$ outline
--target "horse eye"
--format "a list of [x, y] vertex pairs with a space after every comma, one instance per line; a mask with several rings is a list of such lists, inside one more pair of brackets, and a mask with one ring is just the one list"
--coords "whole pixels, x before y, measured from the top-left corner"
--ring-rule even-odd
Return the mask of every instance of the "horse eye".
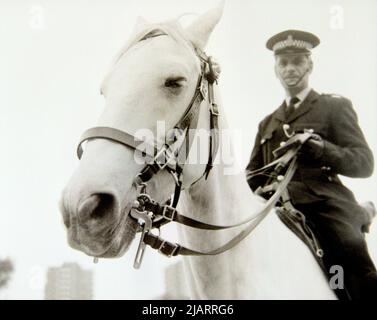
[[186, 78], [182, 77], [179, 77], [175, 78], [169, 78], [166, 80], [164, 85], [165, 87], [174, 89], [181, 88], [186, 80]]
[[181, 84], [179, 82], [172, 80], [166, 80], [165, 85], [165, 87], [172, 88], [177, 88], [181, 87]]

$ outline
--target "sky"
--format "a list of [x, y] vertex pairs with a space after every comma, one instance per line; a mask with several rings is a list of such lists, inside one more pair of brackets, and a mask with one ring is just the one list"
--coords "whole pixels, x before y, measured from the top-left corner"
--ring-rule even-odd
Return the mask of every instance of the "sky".
[[[1, 0], [0, 5], [0, 146], [0, 258], [9, 257], [14, 261], [16, 270], [8, 289], [0, 291], [0, 299], [43, 299], [46, 269], [50, 266], [58, 266], [65, 262], [77, 262], [84, 268], [93, 270], [95, 277], [95, 299], [125, 299], [156, 298], [164, 292], [164, 268], [178, 260], [165, 258], [149, 250], [141, 270], [131, 269], [137, 244], [136, 240], [127, 254], [119, 259], [101, 260], [95, 266], [89, 257], [67, 246], [65, 230], [57, 207], [61, 192], [79, 162], [74, 153], [81, 132], [94, 125], [105, 104], [99, 93], [100, 84], [114, 56], [129, 37], [138, 16], [142, 16], [149, 21], [158, 22], [173, 18], [185, 13], [201, 13], [217, 5], [217, 0], [176, 1], [172, 0], [90, 0], [47, 1]], [[319, 92], [340, 94], [351, 99], [359, 117], [360, 125], [373, 152], [377, 156], [377, 31], [376, 27], [377, 5], [376, 0], [317, 0], [227, 0], [223, 18], [214, 32], [206, 51], [220, 62], [222, 70], [219, 86], [229, 127], [242, 131], [242, 153], [238, 161], [242, 168], [246, 165], [260, 120], [279, 106], [285, 95], [274, 74], [272, 53], [265, 48], [265, 41], [275, 33], [288, 29], [302, 29], [315, 33], [321, 40], [320, 46], [313, 50], [314, 69], [310, 85]], [[342, 179], [354, 192], [359, 201], [376, 200], [377, 177], [376, 173], [368, 179]], [[367, 239], [373, 259], [377, 262], [377, 227], [375, 222]], [[189, 16], [182, 20], [187, 23], [196, 16]], [[174, 234], [173, 228], [167, 234]]]

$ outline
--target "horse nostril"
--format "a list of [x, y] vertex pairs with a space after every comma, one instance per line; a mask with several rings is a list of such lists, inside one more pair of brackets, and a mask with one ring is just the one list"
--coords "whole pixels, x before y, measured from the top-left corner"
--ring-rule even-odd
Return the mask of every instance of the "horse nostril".
[[114, 198], [112, 195], [103, 193], [104, 194], [98, 193], [99, 194], [94, 194], [89, 197], [82, 202], [79, 207], [78, 212], [79, 219], [82, 221], [86, 221], [90, 219], [100, 219], [104, 217], [108, 213], [112, 212], [114, 205]]

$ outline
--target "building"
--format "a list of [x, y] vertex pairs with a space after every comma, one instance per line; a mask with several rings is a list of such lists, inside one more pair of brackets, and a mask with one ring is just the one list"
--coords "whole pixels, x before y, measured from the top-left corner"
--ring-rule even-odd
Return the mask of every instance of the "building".
[[47, 280], [45, 290], [45, 300], [91, 300], [93, 297], [93, 286], [92, 271], [84, 270], [76, 263], [65, 263], [60, 267], [52, 267], [48, 269], [47, 276]]

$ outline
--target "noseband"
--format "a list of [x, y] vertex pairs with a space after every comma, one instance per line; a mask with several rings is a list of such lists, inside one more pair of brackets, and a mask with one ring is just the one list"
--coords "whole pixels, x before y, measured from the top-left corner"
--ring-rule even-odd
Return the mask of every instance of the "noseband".
[[[217, 76], [213, 69], [212, 59], [203, 52], [196, 52], [201, 62], [201, 71], [198, 78], [196, 89], [190, 102], [183, 115], [174, 128], [175, 136], [160, 149], [155, 142], [142, 152], [149, 159], [148, 163], [134, 179], [133, 184], [138, 189], [138, 196], [130, 212], [130, 216], [138, 221], [141, 234], [140, 240], [134, 263], [134, 268], [139, 268], [147, 245], [169, 257], [180, 255], [194, 255], [199, 256], [220, 254], [232, 248], [249, 235], [252, 231], [274, 206], [286, 188], [296, 169], [296, 155], [299, 147], [291, 148], [279, 158], [261, 170], [274, 167], [275, 178], [273, 182], [275, 192], [260, 211], [249, 218], [234, 225], [222, 226], [208, 224], [180, 214], [176, 209], [182, 188], [182, 174], [184, 165], [187, 159], [188, 152], [185, 152], [184, 160], [180, 158], [180, 152], [187, 141], [190, 149], [191, 143], [188, 138], [189, 129], [196, 129], [198, 121], [200, 107], [203, 101], [207, 101], [210, 118], [209, 157], [203, 174], [194, 183], [203, 178], [207, 179], [210, 172], [219, 147], [218, 124], [219, 111], [215, 100], [213, 87], [217, 80]], [[248, 224], [248, 226], [226, 244], [215, 250], [204, 252], [189, 249], [178, 244], [169, 242], [152, 233], [151, 229], [158, 229], [163, 225], [172, 221], [191, 227], [204, 230], [221, 230], [233, 228]], [[84, 141], [100, 138], [110, 140], [140, 152], [140, 144], [148, 145], [145, 141], [141, 141], [129, 133], [110, 127], [94, 127], [84, 132], [77, 149], [77, 154], [80, 160], [83, 153], [82, 145]], [[168, 200], [165, 204], [160, 204], [152, 199], [146, 192], [147, 184], [155, 174], [165, 169], [173, 176], [176, 185], [172, 202]], [[279, 175], [280, 171], [288, 166], [284, 176]]]

